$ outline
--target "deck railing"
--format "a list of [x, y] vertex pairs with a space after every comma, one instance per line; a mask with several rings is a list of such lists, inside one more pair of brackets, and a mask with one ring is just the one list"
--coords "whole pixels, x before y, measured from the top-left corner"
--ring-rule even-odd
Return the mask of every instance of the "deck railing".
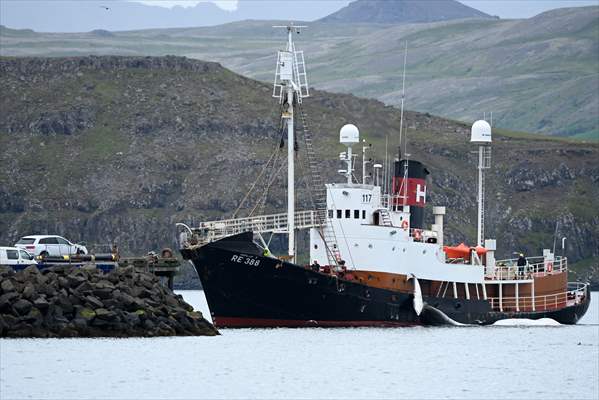
[[587, 296], [588, 285], [581, 283], [568, 283], [567, 291], [558, 293], [538, 296], [508, 297], [492, 297], [488, 298], [492, 309], [495, 311], [511, 312], [516, 311], [542, 311], [559, 309], [564, 307], [581, 303]]
[[528, 264], [524, 266], [517, 266], [517, 259], [509, 259], [496, 261], [495, 267], [492, 272], [487, 274], [487, 279], [500, 280], [529, 280], [535, 277], [539, 277], [556, 274], [567, 271], [567, 257], [556, 256], [554, 261], [545, 260], [541, 255], [540, 257], [531, 257], [527, 259]]
[[[201, 244], [211, 242], [226, 237], [248, 231], [264, 233], [266, 232], [283, 233], [287, 232], [288, 228], [288, 222], [287, 213], [279, 213], [281, 214], [262, 215], [258, 216], [202, 222], [196, 227], [191, 228], [194, 239]], [[316, 211], [312, 210], [295, 212], [295, 229], [306, 229], [319, 226], [319, 219]]]

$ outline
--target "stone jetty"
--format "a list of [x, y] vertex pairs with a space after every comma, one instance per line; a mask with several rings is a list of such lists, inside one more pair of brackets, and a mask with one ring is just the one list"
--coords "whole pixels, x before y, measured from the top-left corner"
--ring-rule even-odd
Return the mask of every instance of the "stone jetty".
[[106, 274], [90, 265], [81, 267], [67, 266], [49, 267], [41, 271], [34, 265], [16, 273], [12, 268], [0, 267], [0, 337], [134, 337], [218, 335], [218, 331], [201, 314], [166, 287], [152, 274], [137, 270], [133, 267], [118, 268]]

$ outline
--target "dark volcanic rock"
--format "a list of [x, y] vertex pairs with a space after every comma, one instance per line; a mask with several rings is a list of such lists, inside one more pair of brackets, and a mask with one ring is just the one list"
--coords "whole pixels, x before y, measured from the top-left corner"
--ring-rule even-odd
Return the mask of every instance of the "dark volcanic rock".
[[[48, 268], [42, 276], [35, 266], [13, 274], [5, 267], [0, 267], [1, 284], [0, 307], [0, 337], [112, 337], [194, 335], [218, 335], [216, 329], [179, 296], [160, 284], [154, 276], [145, 272], [136, 271], [133, 267], [118, 269], [106, 275], [100, 272], [72, 267]], [[130, 293], [139, 293], [142, 297], [133, 297]]]

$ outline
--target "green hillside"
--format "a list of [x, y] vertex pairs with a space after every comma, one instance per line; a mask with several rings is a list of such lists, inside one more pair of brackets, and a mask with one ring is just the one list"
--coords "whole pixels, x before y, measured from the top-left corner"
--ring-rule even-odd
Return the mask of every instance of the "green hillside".
[[[230, 216], [274, 151], [279, 151], [279, 105], [271, 96], [271, 86], [238, 75], [216, 64], [175, 57], [81, 57], [77, 58], [0, 58], [0, 166], [0, 242], [9, 244], [26, 234], [58, 233], [76, 241], [84, 240], [92, 247], [117, 243], [125, 254], [140, 254], [165, 247], [176, 248], [176, 221], [193, 225], [203, 220]], [[586, 269], [586, 260], [599, 258], [599, 145], [583, 144], [562, 138], [538, 138], [533, 135], [495, 129], [493, 147], [493, 167], [487, 178], [487, 237], [497, 237], [499, 257], [510, 256], [513, 250], [540, 255], [542, 248], [552, 247], [555, 224], [559, 222], [559, 235], [568, 237], [566, 254], [572, 262], [582, 260], [581, 275]], [[448, 206], [446, 238], [448, 243], [473, 242], [476, 228], [476, 175], [468, 125], [426, 114], [406, 112], [405, 121], [412, 158], [423, 161], [431, 172], [427, 204]], [[373, 159], [383, 161], [385, 138], [389, 137], [391, 154], [398, 139], [399, 111], [377, 101], [315, 90], [304, 104], [325, 180], [340, 181], [338, 131], [344, 123], [354, 123], [360, 128], [363, 138], [374, 145]], [[285, 172], [274, 180], [264, 212], [279, 212], [285, 208]], [[299, 136], [298, 181], [302, 186], [303, 145]], [[306, 190], [298, 190], [299, 209], [309, 207]], [[263, 190], [248, 200], [248, 206], [256, 203]]]
[[[550, 11], [526, 20], [473, 20], [412, 24], [348, 24], [315, 22], [299, 36], [297, 46], [305, 51], [311, 84], [317, 88], [375, 98], [392, 105], [398, 104], [401, 97], [401, 79], [404, 44], [408, 42], [406, 104], [408, 108], [465, 121], [480, 118], [484, 112], [493, 112], [494, 125], [506, 129], [572, 137], [580, 140], [599, 141], [599, 7], [584, 7]], [[245, 21], [215, 27], [118, 32], [108, 35], [104, 32], [73, 34], [45, 34], [5, 29], [0, 30], [0, 54], [15, 56], [75, 56], [91, 54], [140, 55], [160, 55], [171, 54], [216, 61], [238, 73], [268, 82], [272, 81], [275, 60], [273, 51], [283, 46], [284, 38], [280, 31], [270, 28], [274, 21]]]

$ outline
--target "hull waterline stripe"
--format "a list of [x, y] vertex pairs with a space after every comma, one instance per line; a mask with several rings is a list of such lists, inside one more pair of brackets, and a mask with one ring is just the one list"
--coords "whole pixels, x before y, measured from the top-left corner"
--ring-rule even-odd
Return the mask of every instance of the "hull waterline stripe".
[[252, 318], [230, 317], [213, 317], [214, 325], [220, 328], [236, 328], [259, 327], [400, 327], [421, 325], [419, 323], [395, 321], [334, 321], [296, 320], [272, 319]]

